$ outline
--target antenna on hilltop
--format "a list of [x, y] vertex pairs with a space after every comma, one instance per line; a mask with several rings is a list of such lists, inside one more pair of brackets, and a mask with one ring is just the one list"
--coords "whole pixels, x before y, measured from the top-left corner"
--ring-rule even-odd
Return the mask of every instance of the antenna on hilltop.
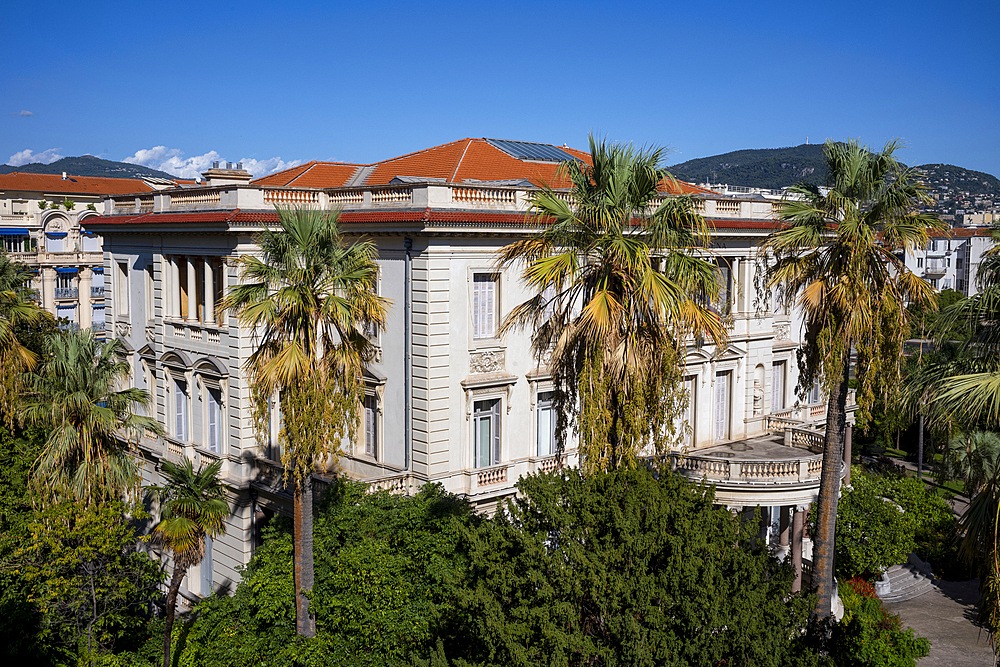
[[806, 140], [805, 144], [806, 143], [807, 146], [809, 143], [809, 139], [807, 135]]

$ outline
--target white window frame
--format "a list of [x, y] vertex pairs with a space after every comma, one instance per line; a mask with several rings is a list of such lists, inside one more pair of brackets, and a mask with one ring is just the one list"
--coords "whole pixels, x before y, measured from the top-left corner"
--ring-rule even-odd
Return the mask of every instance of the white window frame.
[[787, 383], [788, 376], [787, 374], [788, 364], [786, 359], [772, 360], [771, 389], [771, 412], [781, 411], [786, 409], [787, 397]]
[[[473, 399], [472, 420], [472, 446], [473, 468], [482, 469], [499, 465], [502, 460], [503, 445], [502, 447], [504, 403], [503, 396], [480, 396]], [[480, 430], [485, 423], [489, 427], [488, 450], [486, 457], [480, 447]]]
[[224, 440], [223, 435], [224, 431], [225, 411], [221, 387], [206, 383], [204, 395], [205, 399], [205, 426], [206, 436], [205, 441], [208, 451], [214, 453], [221, 453]]
[[126, 260], [115, 260], [115, 282], [114, 303], [116, 315], [124, 317], [129, 315], [129, 262]]
[[[554, 388], [542, 386], [537, 390], [536, 397], [535, 433], [536, 455], [540, 457], [554, 456], [557, 452], [557, 442], [556, 433], [558, 416], [554, 400]], [[548, 414], [548, 426], [543, 426], [543, 412]]]
[[[497, 271], [483, 270], [471, 270], [469, 297], [470, 326], [471, 338], [474, 344], [489, 341], [496, 341], [499, 337], [498, 331], [500, 326], [501, 300], [500, 296], [501, 288], [501, 276]], [[485, 284], [490, 286], [488, 295], [483, 293]]]
[[[734, 389], [733, 385], [734, 369], [719, 369], [715, 372], [713, 387], [713, 442], [724, 442], [732, 439], [732, 432], [733, 422], [731, 413], [732, 409]], [[720, 386], [724, 393], [720, 395]]]
[[680, 427], [684, 430], [681, 440], [682, 446], [689, 447], [693, 447], [697, 442], [698, 428], [697, 430], [698, 406], [698, 393], [699, 379], [697, 374], [685, 376], [683, 381], [685, 389], [688, 393], [687, 405], [681, 416], [681, 423]]
[[[190, 383], [185, 375], [171, 374], [171, 416], [172, 434], [178, 441], [189, 442], [190, 420]], [[185, 385], [183, 390], [179, 384]]]

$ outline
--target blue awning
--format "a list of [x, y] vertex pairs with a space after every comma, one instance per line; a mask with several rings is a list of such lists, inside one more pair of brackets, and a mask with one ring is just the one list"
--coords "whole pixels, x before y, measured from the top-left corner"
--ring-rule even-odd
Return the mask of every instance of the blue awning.
[[46, 236], [54, 238], [59, 238], [67, 236], [67, 232], [46, 232]]
[[102, 267], [94, 267], [92, 271], [96, 274], [103, 274], [104, 272], [104, 268]]
[[57, 273], [77, 273], [79, 269], [77, 268], [69, 268], [59, 267], [61, 268], [56, 268]]
[[0, 235], [13, 235], [24, 236], [29, 235], [29, 229], [13, 228], [0, 228]]

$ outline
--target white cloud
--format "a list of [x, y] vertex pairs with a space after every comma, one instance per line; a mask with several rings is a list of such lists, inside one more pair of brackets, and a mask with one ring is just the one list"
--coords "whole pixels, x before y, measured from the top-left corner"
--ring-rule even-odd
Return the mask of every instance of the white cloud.
[[7, 163], [12, 166], [20, 166], [31, 163], [40, 163], [49, 164], [65, 157], [57, 153], [58, 148], [52, 148], [36, 154], [29, 148], [11, 155]]
[[11, 114], [9, 115], [16, 116], [28, 117], [36, 115], [32, 112], [27, 110], [22, 110], [19, 112], [11, 112]]
[[[183, 151], [162, 146], [156, 146], [150, 149], [140, 149], [133, 155], [122, 160], [127, 163], [136, 164], [167, 172], [180, 178], [197, 178], [205, 171], [211, 167], [214, 161], [223, 161], [220, 155], [214, 150], [201, 155], [184, 158]], [[286, 162], [279, 157], [262, 160], [247, 158], [241, 160], [245, 169], [256, 177], [262, 176], [299, 165], [302, 161], [296, 160]]]

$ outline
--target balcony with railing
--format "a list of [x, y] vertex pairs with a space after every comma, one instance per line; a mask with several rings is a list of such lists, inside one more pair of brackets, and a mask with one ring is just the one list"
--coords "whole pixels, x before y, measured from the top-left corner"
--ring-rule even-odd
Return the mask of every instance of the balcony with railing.
[[79, 294], [79, 289], [75, 287], [56, 287], [54, 290], [56, 299], [77, 299]]
[[91, 297], [105, 297], [105, 286], [91, 286]]
[[946, 258], [936, 258], [928, 257], [926, 261], [925, 271], [925, 275], [935, 277], [945, 275], [947, 272]]

